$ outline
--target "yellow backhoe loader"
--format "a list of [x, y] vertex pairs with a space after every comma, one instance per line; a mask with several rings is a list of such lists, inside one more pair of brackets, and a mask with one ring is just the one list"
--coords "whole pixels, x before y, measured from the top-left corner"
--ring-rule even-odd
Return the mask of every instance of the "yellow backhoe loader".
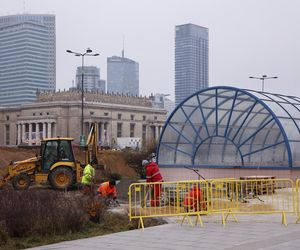
[[92, 125], [84, 148], [85, 154], [85, 163], [83, 164], [75, 160], [72, 145], [73, 138], [48, 138], [41, 141], [40, 155], [36, 155], [35, 157], [21, 161], [11, 162], [8, 167], [8, 174], [4, 176], [0, 182], [0, 188], [4, 186], [7, 182], [11, 181], [14, 189], [19, 190], [27, 189], [32, 183], [36, 183], [40, 184], [49, 183], [54, 189], [64, 190], [70, 188], [72, 185], [80, 183], [83, 171], [83, 167], [92, 159], [97, 160], [97, 128], [96, 123], [92, 123]]

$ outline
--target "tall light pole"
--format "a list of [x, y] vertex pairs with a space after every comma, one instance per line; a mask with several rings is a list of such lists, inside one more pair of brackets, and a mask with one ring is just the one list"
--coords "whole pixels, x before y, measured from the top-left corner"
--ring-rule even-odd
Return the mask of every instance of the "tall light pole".
[[99, 54], [98, 53], [92, 54], [92, 50], [89, 48], [88, 47], [84, 53], [75, 52], [70, 50], [66, 50], [67, 53], [71, 53], [76, 55], [74, 56], [81, 56], [82, 60], [81, 79], [81, 129], [80, 142], [80, 146], [84, 147], [85, 143], [85, 136], [83, 131], [84, 119], [84, 81], [84, 56], [99, 56]]
[[266, 75], [261, 76], [263, 77], [256, 77], [250, 76], [249, 78], [253, 79], [257, 79], [262, 80], [262, 92], [264, 92], [264, 81], [267, 79], [277, 79], [278, 77], [277, 76], [269, 77]]

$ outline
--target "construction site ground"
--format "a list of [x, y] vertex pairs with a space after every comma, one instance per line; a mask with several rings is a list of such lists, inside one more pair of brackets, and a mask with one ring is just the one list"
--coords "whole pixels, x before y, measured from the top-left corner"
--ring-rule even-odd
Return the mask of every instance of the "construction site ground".
[[[123, 199], [127, 199], [128, 186], [137, 179], [137, 175], [133, 168], [129, 167], [128, 165], [122, 156], [122, 152], [118, 151], [103, 150], [97, 152], [97, 157], [99, 161], [99, 165], [102, 166], [99, 170], [96, 170], [97, 179], [105, 180], [104, 173], [115, 173], [119, 174], [122, 178], [118, 185], [119, 197]], [[0, 178], [7, 173], [7, 167], [11, 161], [18, 161], [27, 159], [33, 157], [37, 154], [39, 155], [39, 148], [32, 148], [4, 147], [0, 147]], [[85, 159], [85, 154], [78, 148], [74, 147], [75, 160], [84, 163]]]

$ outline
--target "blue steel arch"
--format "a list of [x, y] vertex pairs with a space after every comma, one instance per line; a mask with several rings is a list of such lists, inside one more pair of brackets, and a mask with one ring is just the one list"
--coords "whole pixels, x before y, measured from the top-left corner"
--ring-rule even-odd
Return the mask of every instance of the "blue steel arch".
[[[234, 145], [236, 148], [233, 156], [242, 158], [239, 164], [243, 167], [282, 168], [293, 167], [293, 157], [290, 142], [300, 144], [300, 136], [295, 140], [290, 140], [282, 124], [282, 120], [285, 124], [287, 117], [295, 126], [298, 131], [300, 123], [300, 112], [299, 113], [299, 118], [294, 118], [284, 106], [288, 104], [293, 106], [296, 110], [300, 111], [300, 104], [300, 100], [296, 97], [280, 95], [225, 86], [218, 86], [205, 89], [195, 93], [181, 102], [174, 110], [168, 118], [162, 131], [157, 150], [157, 161], [160, 166], [179, 166], [188, 165], [200, 167], [228, 167], [228, 161], [222, 166], [223, 162], [214, 163], [206, 162], [195, 165], [195, 159], [200, 156], [197, 153], [205, 143], [208, 154], [214, 154], [218, 148], [222, 148], [221, 153], [222, 162], [225, 158], [226, 146], [230, 141], [230, 146]], [[275, 102], [286, 113], [286, 117], [277, 117], [276, 113], [266, 102]], [[215, 137], [223, 137], [225, 142], [223, 145], [211, 144]], [[195, 112], [199, 112], [199, 120], [196, 125], [192, 121]], [[183, 115], [182, 121], [172, 121], [176, 116]], [[283, 104], [276, 101], [274, 96], [288, 103]], [[255, 159], [260, 159], [261, 162], [250, 162], [251, 156]], [[264, 134], [266, 134], [261, 143], [257, 143]], [[266, 96], [266, 100], [260, 99], [259, 96]], [[235, 166], [235, 162], [229, 162], [229, 165]], [[245, 156], [249, 158], [248, 162], [245, 161]], [[213, 119], [215, 123], [208, 122]], [[191, 110], [188, 115], [186, 110]], [[194, 139], [188, 139], [194, 135]], [[230, 107], [226, 108], [228, 102]], [[241, 107], [245, 103], [244, 109]], [[253, 126], [256, 122], [258, 126]], [[268, 159], [264, 163], [264, 158]], [[190, 100], [192, 104], [188, 105]], [[239, 105], [240, 109], [236, 109]], [[233, 118], [234, 115], [238, 117]], [[208, 156], [207, 159], [212, 158]]]

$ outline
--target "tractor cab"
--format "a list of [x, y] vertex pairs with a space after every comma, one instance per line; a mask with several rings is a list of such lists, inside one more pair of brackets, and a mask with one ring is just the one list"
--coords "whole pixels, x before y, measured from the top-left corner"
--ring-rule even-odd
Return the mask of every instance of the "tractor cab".
[[41, 142], [41, 150], [40, 154], [41, 158], [41, 170], [45, 173], [50, 171], [52, 166], [57, 163], [60, 163], [61, 166], [65, 162], [75, 162], [74, 154], [73, 153], [71, 141], [72, 143], [73, 139], [71, 138], [49, 138], [51, 139], [46, 139]]

